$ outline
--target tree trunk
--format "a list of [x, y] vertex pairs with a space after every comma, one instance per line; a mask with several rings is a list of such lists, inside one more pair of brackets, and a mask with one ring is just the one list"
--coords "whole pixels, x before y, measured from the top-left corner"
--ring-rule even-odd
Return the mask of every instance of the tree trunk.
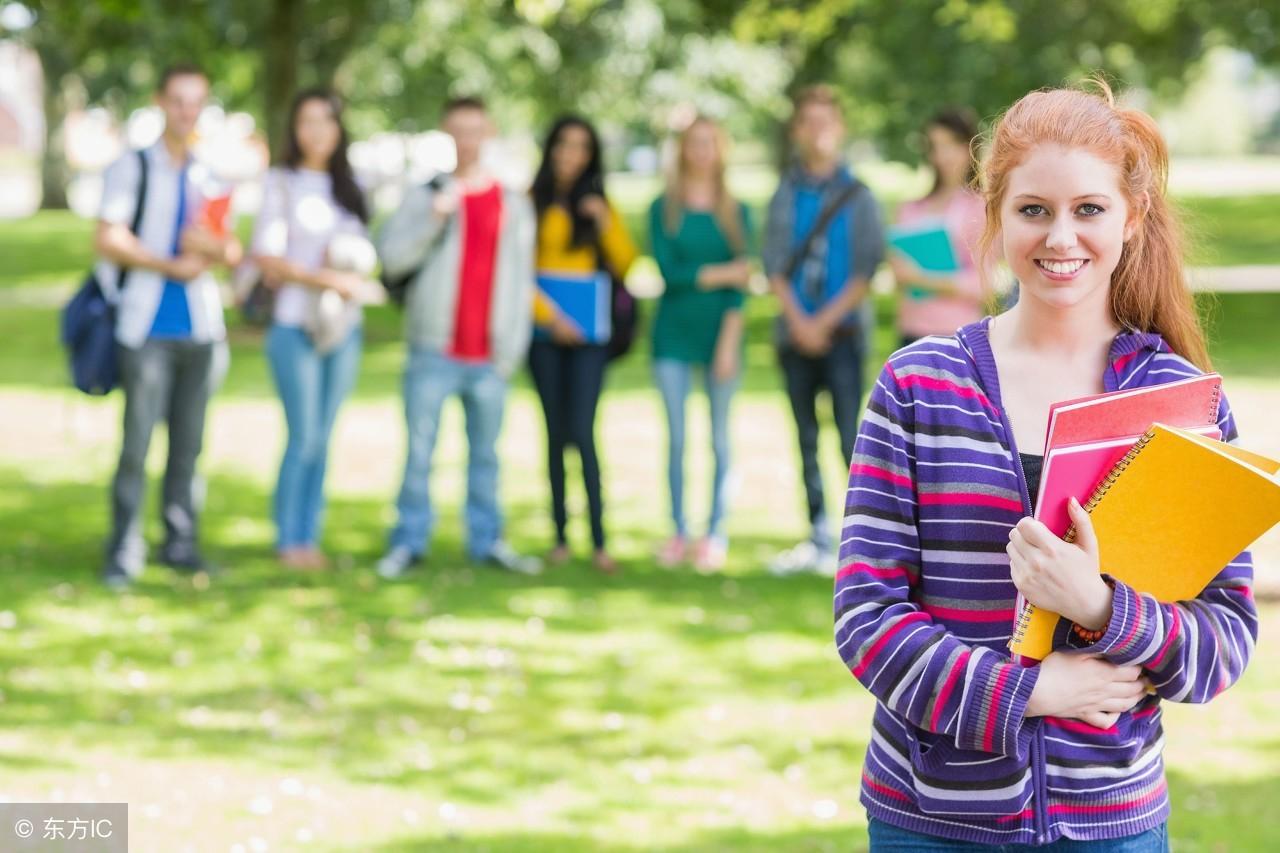
[[66, 117], [66, 102], [63, 85], [65, 69], [58, 60], [46, 51], [37, 51], [42, 65], [43, 87], [43, 105], [45, 125], [45, 137], [41, 162], [41, 180], [42, 188], [41, 209], [66, 209], [68, 205], [66, 190], [71, 175], [65, 156], [64, 124]]
[[298, 46], [301, 35], [303, 0], [272, 0], [268, 17], [263, 64], [266, 81], [264, 104], [264, 123], [268, 136], [268, 143], [275, 158], [280, 158], [284, 153], [287, 129], [288, 108], [297, 87], [298, 71]]

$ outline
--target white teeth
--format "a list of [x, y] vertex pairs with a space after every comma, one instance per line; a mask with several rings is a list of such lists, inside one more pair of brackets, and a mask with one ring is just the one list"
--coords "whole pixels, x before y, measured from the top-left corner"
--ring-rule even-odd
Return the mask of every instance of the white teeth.
[[1086, 261], [1078, 260], [1067, 262], [1058, 262], [1043, 260], [1037, 262], [1046, 270], [1053, 273], [1062, 275], [1067, 274], [1072, 274], [1080, 269]]

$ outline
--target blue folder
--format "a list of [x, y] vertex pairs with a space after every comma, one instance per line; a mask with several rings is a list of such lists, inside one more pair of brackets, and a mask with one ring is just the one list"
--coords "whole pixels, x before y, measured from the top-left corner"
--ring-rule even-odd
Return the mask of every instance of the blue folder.
[[[603, 272], [581, 273], [544, 272], [538, 272], [536, 281], [538, 289], [551, 300], [562, 314], [578, 326], [588, 343], [607, 343], [611, 336], [611, 292], [609, 275]], [[550, 339], [550, 334], [547, 328], [540, 326], [535, 328], [535, 338]]]

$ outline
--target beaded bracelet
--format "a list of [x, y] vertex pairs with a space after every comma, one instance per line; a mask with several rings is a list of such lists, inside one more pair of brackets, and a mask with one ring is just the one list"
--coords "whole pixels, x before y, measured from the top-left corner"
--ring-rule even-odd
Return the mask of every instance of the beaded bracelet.
[[[1109, 623], [1098, 630], [1089, 630], [1084, 628], [1078, 624], [1073, 622], [1071, 627], [1076, 636], [1088, 643], [1095, 643], [1103, 637], [1107, 630]], [[1110, 588], [1114, 589], [1114, 581], [1109, 578], [1104, 579]]]
[[1072, 629], [1076, 636], [1088, 643], [1095, 643], [1103, 637], [1107, 628], [1104, 625], [1103, 629], [1090, 631], [1075, 623], [1072, 623]]

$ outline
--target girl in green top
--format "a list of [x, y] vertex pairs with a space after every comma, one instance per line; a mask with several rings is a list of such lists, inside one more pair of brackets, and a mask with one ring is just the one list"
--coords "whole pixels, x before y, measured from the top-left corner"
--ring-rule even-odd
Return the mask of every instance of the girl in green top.
[[[650, 230], [654, 254], [665, 282], [653, 328], [653, 373], [665, 405], [669, 435], [669, 481], [675, 533], [657, 554], [660, 564], [671, 566], [692, 558], [698, 570], [711, 571], [724, 565], [728, 543], [723, 530], [730, 459], [728, 418], [730, 401], [740, 379], [743, 324], [742, 306], [751, 271], [745, 258], [750, 227], [746, 208], [730, 196], [725, 185], [725, 138], [721, 129], [709, 119], [699, 117], [679, 137], [676, 162], [665, 194], [654, 201], [650, 211]], [[683, 509], [684, 410], [695, 367], [702, 371], [710, 406], [715, 473], [707, 535], [691, 547]]]

